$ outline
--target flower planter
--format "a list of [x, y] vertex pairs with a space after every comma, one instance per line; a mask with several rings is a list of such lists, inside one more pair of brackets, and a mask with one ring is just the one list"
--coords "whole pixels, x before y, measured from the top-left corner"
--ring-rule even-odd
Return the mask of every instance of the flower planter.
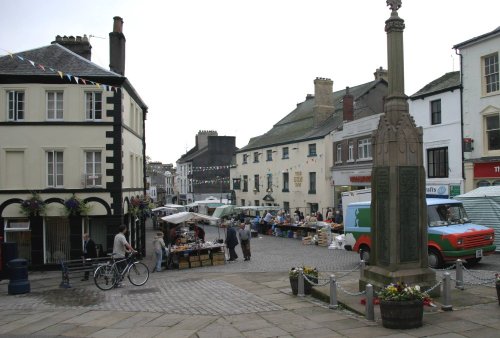
[[[293, 295], [297, 295], [298, 293], [298, 278], [289, 277]], [[313, 284], [309, 283], [308, 281], [304, 279], [304, 294], [309, 295], [311, 294]], [[312, 279], [313, 281], [317, 283], [317, 278], [316, 280]]]
[[399, 301], [394, 301], [380, 300], [380, 310], [382, 319], [382, 323], [384, 327], [392, 329], [408, 329], [420, 327], [422, 326], [423, 310], [423, 300]]

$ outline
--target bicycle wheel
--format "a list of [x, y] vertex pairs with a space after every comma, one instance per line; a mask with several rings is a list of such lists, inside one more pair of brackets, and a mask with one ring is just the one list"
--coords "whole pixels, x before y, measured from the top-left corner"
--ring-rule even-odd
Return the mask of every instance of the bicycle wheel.
[[113, 288], [119, 279], [118, 277], [118, 273], [114, 265], [106, 264], [107, 265], [102, 265], [97, 268], [94, 273], [94, 281], [97, 287], [102, 290], [109, 290]]
[[148, 280], [149, 276], [149, 270], [147, 266], [141, 262], [134, 262], [130, 267], [128, 271], [128, 278], [131, 283], [136, 286], [140, 286], [145, 284]]

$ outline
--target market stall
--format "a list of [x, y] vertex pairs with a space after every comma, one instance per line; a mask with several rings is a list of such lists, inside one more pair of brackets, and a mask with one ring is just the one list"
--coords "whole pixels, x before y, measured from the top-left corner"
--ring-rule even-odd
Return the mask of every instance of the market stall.
[[163, 224], [163, 228], [169, 248], [168, 253], [167, 268], [178, 268], [180, 269], [211, 265], [220, 265], [225, 263], [225, 249], [222, 238], [217, 239], [211, 242], [205, 240], [204, 224], [199, 222], [209, 221], [207, 222], [219, 222], [218, 218], [192, 212], [180, 212], [168, 216], [162, 217]]

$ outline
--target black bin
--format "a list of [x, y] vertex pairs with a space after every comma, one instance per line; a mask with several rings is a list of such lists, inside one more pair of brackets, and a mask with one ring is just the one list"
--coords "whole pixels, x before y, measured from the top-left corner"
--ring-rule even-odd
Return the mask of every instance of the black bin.
[[6, 277], [8, 273], [8, 269], [7, 264], [10, 260], [17, 259], [18, 257], [18, 246], [16, 242], [3, 242], [5, 243], [1, 243], [1, 271]]
[[8, 294], [21, 294], [30, 292], [30, 283], [28, 279], [28, 261], [25, 259], [20, 258], [11, 260], [7, 263], [9, 270], [9, 275]]

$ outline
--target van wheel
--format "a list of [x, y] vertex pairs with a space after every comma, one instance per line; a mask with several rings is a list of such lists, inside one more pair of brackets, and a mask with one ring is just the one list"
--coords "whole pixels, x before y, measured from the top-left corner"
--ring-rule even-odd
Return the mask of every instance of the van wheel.
[[466, 263], [470, 266], [474, 266], [475, 265], [481, 261], [481, 257], [477, 257], [479, 258], [474, 258], [466, 259]]
[[438, 250], [437, 250], [434, 248], [429, 248], [428, 251], [428, 264], [430, 268], [437, 269], [443, 267], [443, 260], [441, 255]]
[[370, 248], [366, 246], [361, 246], [359, 250], [360, 260], [364, 260], [365, 264], [369, 264], [370, 258]]

